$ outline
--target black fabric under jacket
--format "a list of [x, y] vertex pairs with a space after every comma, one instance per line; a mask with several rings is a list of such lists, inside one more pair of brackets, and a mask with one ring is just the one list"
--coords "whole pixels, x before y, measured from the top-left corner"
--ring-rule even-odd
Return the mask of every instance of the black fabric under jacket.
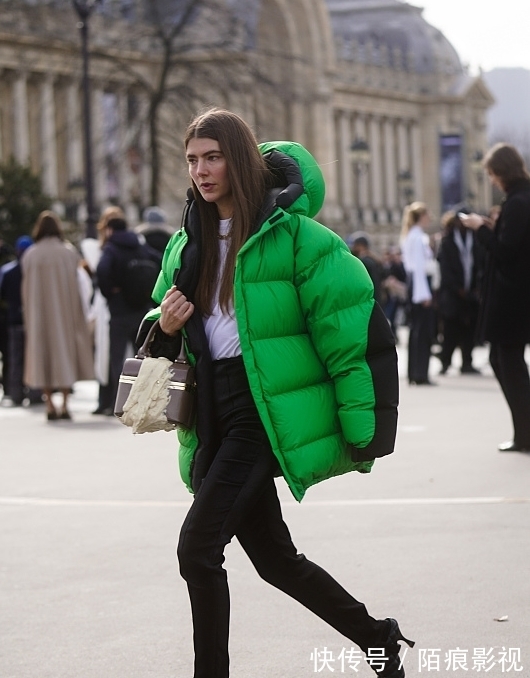
[[478, 239], [485, 247], [487, 251], [486, 271], [482, 293], [481, 310], [479, 321], [479, 339], [497, 343], [509, 344], [530, 342], [530, 180], [523, 179], [516, 182], [510, 189], [502, 205], [500, 214], [493, 231], [482, 225], [477, 232]]
[[482, 247], [479, 243], [477, 236], [473, 234], [473, 265], [470, 289], [465, 293], [464, 271], [459, 250], [454, 239], [454, 232], [450, 231], [442, 238], [438, 255], [438, 259], [440, 266], [440, 286], [437, 297], [438, 311], [443, 318], [449, 318], [466, 322], [470, 316], [475, 317], [478, 310], [479, 298], [479, 290], [483, 272], [484, 252]]

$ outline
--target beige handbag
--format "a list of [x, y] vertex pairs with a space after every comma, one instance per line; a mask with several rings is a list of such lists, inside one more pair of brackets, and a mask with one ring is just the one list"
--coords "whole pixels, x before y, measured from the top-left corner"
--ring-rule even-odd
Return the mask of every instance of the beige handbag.
[[143, 344], [135, 358], [126, 359], [120, 377], [114, 413], [126, 425], [132, 427], [134, 433], [154, 432], [160, 430], [172, 430], [179, 426], [190, 429], [194, 423], [196, 403], [196, 389], [194, 369], [187, 360], [184, 347], [184, 340], [181, 335], [181, 348], [178, 358], [173, 362], [164, 357], [154, 358], [150, 356], [150, 349], [158, 324], [158, 319], [151, 328]]

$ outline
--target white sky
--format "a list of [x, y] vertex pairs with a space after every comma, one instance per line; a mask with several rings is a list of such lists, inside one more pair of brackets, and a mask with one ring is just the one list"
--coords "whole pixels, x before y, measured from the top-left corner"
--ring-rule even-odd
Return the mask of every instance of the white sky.
[[530, 69], [530, 0], [406, 0], [411, 4], [424, 8], [423, 17], [432, 25], [441, 30], [458, 52], [462, 62], [470, 65], [472, 74], [476, 74], [480, 66], [486, 71], [498, 67], [522, 67]]

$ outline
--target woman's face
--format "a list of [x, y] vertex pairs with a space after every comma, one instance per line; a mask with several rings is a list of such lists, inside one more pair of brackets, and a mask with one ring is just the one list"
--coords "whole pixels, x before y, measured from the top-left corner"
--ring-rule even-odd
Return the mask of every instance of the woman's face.
[[218, 141], [208, 138], [191, 138], [185, 151], [190, 175], [201, 195], [205, 201], [217, 204], [220, 219], [226, 219], [233, 216], [233, 201], [231, 187], [229, 182], [227, 165], [225, 157], [220, 148]]

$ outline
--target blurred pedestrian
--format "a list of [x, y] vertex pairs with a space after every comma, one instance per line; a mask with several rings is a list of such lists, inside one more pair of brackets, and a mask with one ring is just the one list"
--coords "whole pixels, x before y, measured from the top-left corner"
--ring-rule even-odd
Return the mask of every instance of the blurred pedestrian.
[[383, 309], [397, 342], [398, 340], [397, 326], [398, 320], [398, 313], [401, 311], [406, 312], [407, 290], [407, 276], [399, 247], [393, 247], [387, 252], [383, 261], [383, 269], [382, 286], [385, 292], [385, 299]]
[[490, 363], [511, 411], [514, 432], [512, 440], [499, 444], [499, 451], [530, 451], [530, 378], [524, 355], [526, 346], [530, 341], [530, 176], [521, 155], [513, 145], [501, 143], [491, 148], [484, 160], [484, 165], [494, 186], [504, 192], [506, 196], [496, 223], [475, 213], [462, 218], [463, 223], [476, 231], [478, 240], [486, 247], [487, 257], [479, 322], [479, 337], [490, 342]]
[[441, 281], [437, 299], [438, 310], [442, 323], [442, 349], [439, 357], [442, 363], [441, 374], [446, 374], [451, 364], [454, 351], [459, 346], [462, 355], [461, 374], [480, 374], [479, 370], [472, 365], [472, 351], [475, 344], [479, 302], [479, 288], [482, 258], [481, 248], [473, 231], [465, 226], [455, 212], [451, 211], [443, 215], [442, 224], [444, 231], [438, 254], [438, 260], [440, 265]]
[[290, 142], [263, 144], [260, 150], [249, 126], [232, 112], [215, 109], [197, 117], [187, 129], [185, 147], [192, 187], [181, 233], [172, 240], [153, 294], [160, 305], [146, 320], [161, 319], [156, 341], [177, 352], [179, 331], [185, 326], [188, 345], [196, 360], [198, 410], [196, 430], [179, 430], [181, 474], [196, 498], [183, 524], [177, 549], [181, 572], [188, 584], [194, 628], [195, 678], [229, 678], [229, 588], [223, 564], [225, 547], [236, 536], [261, 577], [295, 599], [367, 652], [378, 646], [384, 654], [382, 677], [403, 678], [398, 641], [405, 641], [394, 618], [376, 619], [324, 570], [296, 550], [283, 518], [273, 476], [283, 474], [294, 496], [300, 500], [309, 486], [346, 471], [368, 471], [376, 457], [392, 452], [397, 420], [397, 364], [393, 338], [381, 308], [373, 300], [373, 287], [364, 266], [352, 256], [339, 237], [310, 218], [321, 209], [325, 184], [315, 159], [300, 145]]
[[[68, 408], [68, 397], [76, 381], [93, 379], [93, 361], [90, 335], [83, 311], [77, 272], [80, 256], [73, 246], [65, 242], [59, 217], [51, 211], [44, 211], [39, 216], [33, 232], [34, 244], [26, 251], [22, 260], [22, 292], [23, 312], [26, 340], [24, 381], [30, 388], [41, 388], [45, 396], [48, 421], [72, 418]], [[62, 393], [62, 407], [58, 411], [53, 402], [52, 393], [57, 390]]]
[[[0, 375], [0, 382], [2, 383], [3, 397], [9, 397], [8, 375], [9, 371], [8, 329], [7, 314], [7, 307], [5, 302], [0, 301], [0, 350], [2, 371]], [[16, 259], [15, 253], [12, 247], [6, 243], [0, 237], [0, 269], [6, 264]]]
[[[120, 376], [128, 345], [134, 346], [138, 329], [144, 315], [153, 305], [150, 295], [160, 267], [162, 256], [158, 251], [145, 244], [141, 244], [137, 235], [128, 229], [126, 219], [118, 217], [112, 217], [107, 221], [105, 231], [106, 235], [101, 257], [97, 266], [97, 284], [103, 295], [107, 300], [110, 314], [109, 330], [110, 352], [110, 362], [109, 377], [110, 391], [109, 395], [112, 408], [115, 402]], [[110, 416], [114, 413], [112, 409], [104, 412]], [[142, 286], [142, 294], [138, 288]]]
[[358, 231], [352, 234], [350, 241], [350, 250], [365, 266], [372, 281], [374, 288], [374, 298], [382, 307], [383, 301], [381, 282], [383, 273], [381, 260], [371, 250], [369, 236], [364, 232]]
[[432, 345], [434, 337], [434, 317], [431, 282], [433, 273], [433, 254], [427, 233], [430, 223], [430, 216], [426, 204], [419, 202], [414, 202], [406, 207], [403, 214], [402, 237], [401, 244], [404, 264], [408, 279], [410, 312], [409, 311], [408, 379], [410, 384], [423, 385], [434, 385], [429, 378], [429, 365]]
[[168, 224], [166, 213], [160, 208], [156, 206], [152, 206], [145, 209], [143, 215], [144, 222], [137, 226], [133, 231], [138, 235], [144, 238], [146, 243], [151, 247], [163, 254], [164, 251], [171, 237], [176, 229]]
[[91, 304], [91, 315], [93, 319], [94, 327], [93, 335], [94, 339], [94, 370], [96, 379], [98, 383], [98, 401], [96, 409], [91, 413], [95, 415], [113, 415], [113, 391], [110, 380], [110, 313], [107, 300], [100, 290], [96, 273], [98, 264], [101, 258], [102, 250], [108, 236], [107, 225], [111, 218], [125, 218], [124, 212], [120, 207], [112, 205], [104, 209], [98, 222], [97, 227], [98, 239], [88, 238], [81, 241], [80, 246], [81, 251], [90, 269], [94, 288], [94, 292]]
[[[25, 338], [22, 309], [21, 290], [22, 279], [21, 260], [24, 252], [34, 243], [30, 236], [20, 236], [15, 243], [16, 259], [0, 267], [0, 301], [6, 310], [7, 342], [7, 359], [5, 363], [8, 367], [5, 376], [5, 390], [14, 405], [22, 405], [26, 392], [23, 378], [24, 372], [24, 352]], [[35, 394], [35, 400], [40, 399]]]

